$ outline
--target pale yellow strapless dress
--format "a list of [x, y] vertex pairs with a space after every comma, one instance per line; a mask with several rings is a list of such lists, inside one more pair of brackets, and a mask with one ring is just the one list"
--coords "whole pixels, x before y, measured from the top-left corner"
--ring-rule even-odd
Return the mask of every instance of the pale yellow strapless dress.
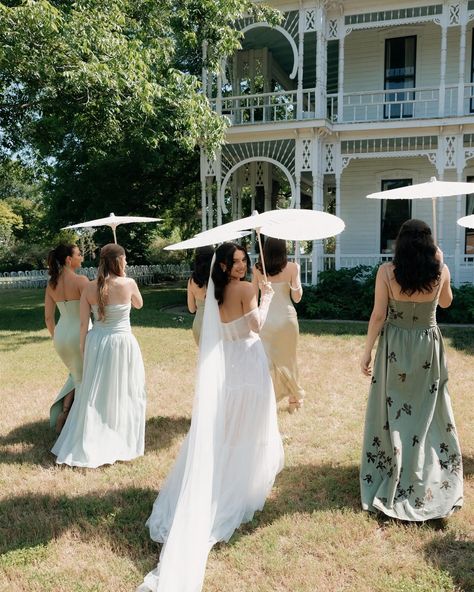
[[271, 282], [274, 293], [273, 298], [270, 305], [267, 318], [260, 334], [269, 362], [277, 402], [287, 397], [292, 401], [302, 401], [305, 394], [304, 390], [299, 383], [299, 375], [297, 361], [297, 349], [299, 334], [299, 328], [297, 314], [290, 297], [290, 286], [288, 282]]
[[62, 399], [80, 383], [82, 376], [83, 361], [80, 349], [80, 300], [58, 301], [56, 304], [60, 312], [60, 317], [55, 329], [53, 340], [56, 351], [69, 371], [69, 375], [66, 382], [57, 395], [50, 409], [50, 427], [55, 428], [57, 418], [62, 409]]

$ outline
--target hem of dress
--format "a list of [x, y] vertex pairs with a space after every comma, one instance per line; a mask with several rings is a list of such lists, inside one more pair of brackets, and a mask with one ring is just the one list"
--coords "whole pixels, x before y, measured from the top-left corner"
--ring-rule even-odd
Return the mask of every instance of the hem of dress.
[[394, 519], [406, 522], [425, 522], [429, 520], [437, 520], [447, 518], [451, 516], [456, 512], [460, 510], [463, 506], [463, 501], [462, 499], [458, 502], [450, 509], [448, 513], [441, 514], [437, 515], [415, 518], [401, 517], [394, 512], [387, 508], [375, 506], [362, 503], [362, 510], [375, 514], [380, 513]]
[[144, 455], [144, 453], [140, 453], [135, 455], [117, 458], [115, 460], [111, 460], [103, 461], [97, 464], [96, 463], [90, 464], [82, 463], [74, 461], [62, 460], [55, 459], [56, 464], [60, 465], [64, 464], [70, 466], [70, 467], [87, 468], [95, 469], [105, 465], [112, 465], [118, 462], [128, 462], [140, 457]]

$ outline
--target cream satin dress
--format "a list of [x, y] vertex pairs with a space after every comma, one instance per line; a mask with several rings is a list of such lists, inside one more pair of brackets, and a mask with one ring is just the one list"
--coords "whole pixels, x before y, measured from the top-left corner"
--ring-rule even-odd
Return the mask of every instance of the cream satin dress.
[[299, 336], [299, 328], [296, 311], [291, 300], [291, 290], [288, 282], [271, 282], [274, 293], [265, 323], [261, 331], [260, 336], [268, 358], [277, 402], [287, 397], [292, 402], [301, 402], [306, 393], [299, 383], [299, 375], [297, 363], [297, 348]]

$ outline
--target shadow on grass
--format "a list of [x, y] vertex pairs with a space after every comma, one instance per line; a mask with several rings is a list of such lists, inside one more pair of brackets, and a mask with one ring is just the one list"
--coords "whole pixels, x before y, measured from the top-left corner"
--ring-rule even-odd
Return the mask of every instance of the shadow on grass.
[[464, 477], [469, 477], [473, 475], [474, 475], [474, 458], [463, 455], [462, 454], [463, 465], [463, 469]]
[[[38, 465], [44, 467], [49, 467], [55, 464], [55, 458], [50, 451], [56, 439], [56, 435], [49, 425], [49, 421], [45, 420], [26, 424], [13, 429], [9, 434], [0, 437], [0, 464], [21, 464]], [[186, 417], [152, 417], [146, 421], [145, 440], [145, 451], [163, 449], [168, 448], [177, 437], [187, 432], [190, 426], [190, 419]]]
[[474, 569], [473, 565], [474, 551], [474, 542], [471, 540], [459, 540], [454, 532], [449, 532], [444, 535], [436, 537], [425, 547], [424, 552], [428, 561], [437, 569], [448, 572], [456, 585], [456, 590], [467, 592], [472, 592], [474, 589]]
[[12, 332], [2, 337], [0, 344], [0, 352], [18, 351], [21, 347], [33, 344], [38, 344], [47, 341], [51, 341], [51, 338], [48, 336], [36, 335], [23, 335], [18, 332]]
[[252, 521], [241, 526], [232, 537], [230, 544], [235, 543], [243, 537], [261, 527], [271, 524], [281, 516], [296, 513], [304, 513], [309, 514], [320, 511], [349, 509], [355, 512], [360, 511], [359, 476], [359, 470], [357, 465], [343, 466], [334, 466], [327, 464], [319, 465], [309, 464], [290, 467], [285, 467], [277, 477], [274, 488], [273, 493], [267, 501], [262, 511], [256, 513]]
[[83, 496], [28, 495], [11, 497], [0, 502], [0, 555], [11, 551], [45, 545], [72, 527], [79, 532], [82, 540], [96, 540], [105, 537], [120, 554], [142, 561], [144, 553], [156, 555], [156, 544], [150, 541], [145, 524], [157, 494], [153, 489], [131, 488], [101, 492], [92, 492]]
[[451, 327], [442, 328], [442, 333], [445, 338], [449, 340], [450, 345], [455, 349], [470, 355], [474, 355], [474, 332], [472, 328], [466, 327]]

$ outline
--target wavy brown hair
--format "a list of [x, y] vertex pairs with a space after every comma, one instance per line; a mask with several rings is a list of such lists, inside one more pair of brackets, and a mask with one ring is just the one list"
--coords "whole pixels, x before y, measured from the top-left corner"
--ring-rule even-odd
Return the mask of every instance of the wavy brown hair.
[[[286, 241], [281, 239], [267, 237], [264, 242], [263, 251], [266, 272], [268, 276], [275, 276], [283, 270], [287, 264], [287, 256]], [[256, 268], [263, 274], [262, 257], [261, 254], [256, 264]]]
[[[215, 250], [215, 261], [211, 273], [214, 284], [214, 289], [215, 297], [219, 305], [223, 303], [225, 286], [230, 282], [230, 272], [234, 263], [233, 259], [235, 251], [239, 250], [245, 254], [247, 265], [247, 272], [250, 266], [250, 259], [245, 248], [237, 244], [229, 242], [224, 242]], [[221, 264], [223, 264], [225, 269], [222, 269]]]
[[423, 221], [416, 219], [410, 219], [402, 225], [396, 240], [394, 257], [393, 262], [395, 279], [400, 286], [401, 292], [410, 296], [417, 292], [431, 292], [436, 283], [440, 281], [441, 271], [441, 265], [439, 260], [436, 256], [437, 248], [433, 240], [430, 227]]
[[117, 244], [111, 243], [106, 245], [101, 249], [99, 262], [97, 279], [98, 301], [98, 320], [105, 320], [105, 310], [108, 294], [108, 289], [107, 280], [111, 274], [117, 276], [123, 275], [123, 271], [121, 263], [121, 258], [125, 256], [125, 251], [123, 247]]
[[61, 271], [65, 264], [67, 258], [72, 256], [77, 245], [73, 244], [59, 244], [57, 247], [49, 252], [47, 260], [48, 271], [50, 278], [48, 284], [54, 289], [57, 287], [58, 281]]
[[207, 285], [209, 279], [211, 263], [214, 252], [213, 246], [204, 246], [196, 249], [193, 269], [192, 278], [199, 288], [201, 288]]

